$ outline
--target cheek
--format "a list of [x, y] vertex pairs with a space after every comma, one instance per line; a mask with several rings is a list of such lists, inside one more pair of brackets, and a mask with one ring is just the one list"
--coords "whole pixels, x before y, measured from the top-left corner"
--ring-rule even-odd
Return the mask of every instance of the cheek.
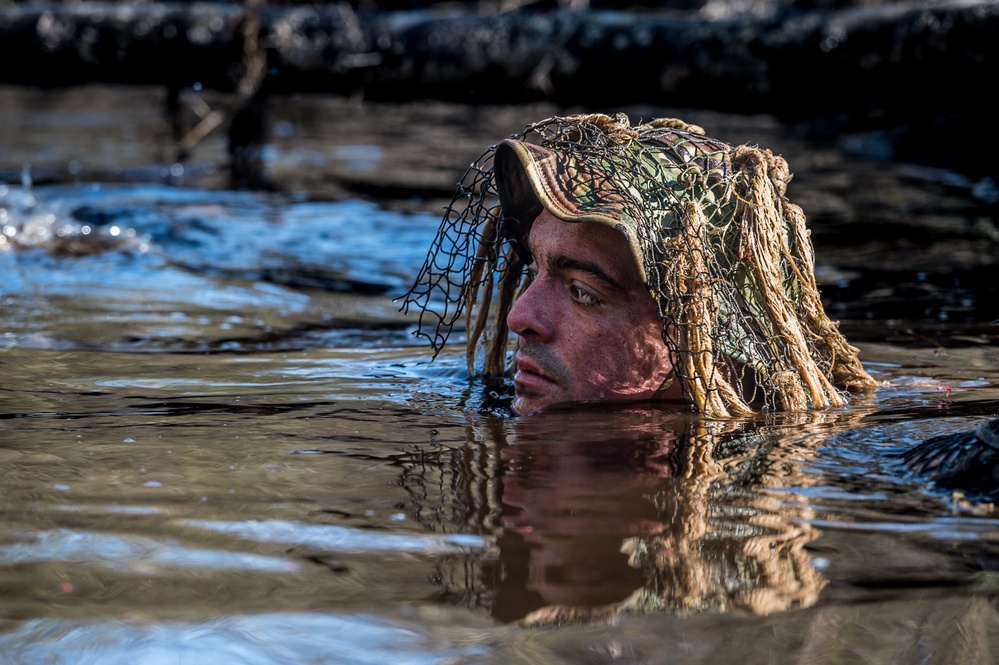
[[653, 321], [637, 322], [633, 319], [621, 321], [615, 331], [605, 331], [603, 337], [590, 348], [582, 360], [584, 364], [594, 368], [594, 375], [601, 374], [604, 380], [610, 379], [614, 383], [618, 383], [620, 389], [643, 391], [649, 382], [658, 387], [662, 374], [670, 369], [670, 354], [662, 337], [662, 327], [657, 318]]
[[639, 381], [654, 374], [668, 363], [669, 354], [662, 340], [661, 327], [658, 320], [638, 322], [623, 317], [619, 320], [591, 328], [579, 323], [572, 324], [574, 328], [566, 333], [567, 347], [571, 349], [572, 360], [577, 369], [579, 378], [588, 383], [604, 382], [615, 378], [627, 382]]

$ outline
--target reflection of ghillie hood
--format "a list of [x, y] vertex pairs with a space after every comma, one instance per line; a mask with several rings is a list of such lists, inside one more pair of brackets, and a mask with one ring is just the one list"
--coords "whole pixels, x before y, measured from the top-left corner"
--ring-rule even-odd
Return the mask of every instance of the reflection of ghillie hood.
[[[746, 146], [732, 147], [704, 136], [701, 128], [669, 118], [633, 127], [625, 116], [594, 115], [549, 118], [529, 126], [520, 134], [493, 147], [468, 169], [446, 214], [427, 261], [405, 303], [420, 308], [420, 331], [439, 353], [463, 310], [466, 316], [469, 370], [474, 373], [481, 358], [483, 375], [494, 376], [507, 372], [508, 314], [517, 295], [525, 288], [525, 265], [530, 262], [524, 243], [534, 219], [543, 207], [563, 221], [607, 223], [624, 233], [663, 323], [664, 340], [674, 352], [683, 390], [701, 413], [718, 416], [752, 413], [754, 407], [793, 410], [843, 405], [848, 391], [867, 392], [875, 386], [858, 361], [858, 354], [824, 312], [814, 277], [812, 250], [801, 209], [783, 196], [791, 176], [784, 160], [769, 151]], [[434, 316], [435, 333], [429, 335], [424, 315]], [[434, 308], [443, 297], [443, 311]]]

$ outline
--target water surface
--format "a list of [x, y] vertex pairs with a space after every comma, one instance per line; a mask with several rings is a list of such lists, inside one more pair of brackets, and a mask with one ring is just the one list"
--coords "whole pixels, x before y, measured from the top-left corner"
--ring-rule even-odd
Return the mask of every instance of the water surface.
[[[991, 504], [943, 490], [909, 472], [892, 456], [933, 435], [966, 430], [999, 413], [999, 361], [986, 284], [954, 284], [954, 274], [927, 264], [921, 276], [898, 254], [876, 267], [910, 279], [912, 307], [880, 312], [896, 296], [848, 261], [848, 242], [833, 242], [833, 225], [892, 220], [900, 208], [867, 209], [870, 191], [844, 196], [840, 180], [822, 178], [822, 164], [851, 162], [837, 147], [803, 143], [768, 120], [704, 116], [733, 137], [757, 132], [812, 151], [802, 163], [803, 196], [816, 211], [824, 292], [882, 387], [872, 399], [828, 413], [718, 421], [647, 407], [572, 410], [516, 419], [508, 413], [509, 387], [470, 382], [458, 343], [434, 361], [397, 301], [416, 272], [439, 222], [439, 171], [454, 180], [473, 152], [463, 140], [423, 174], [416, 198], [370, 197], [343, 189], [393, 154], [406, 133], [389, 108], [373, 132], [329, 131], [329, 117], [305, 101], [288, 101], [269, 153], [272, 176], [291, 185], [268, 191], [237, 191], [220, 184], [203, 164], [223, 158], [206, 144], [199, 179], [156, 158], [140, 128], [157, 117], [147, 97], [92, 97], [99, 110], [55, 119], [56, 94], [47, 113], [12, 92], [2, 108], [23, 130], [5, 136], [0, 199], [6, 242], [0, 254], [0, 661], [7, 663], [554, 663], [987, 662], [998, 650], [999, 532]], [[918, 218], [970, 252], [962, 276], [984, 271], [989, 262], [972, 251], [993, 241], [969, 228], [961, 212], [935, 210]], [[510, 111], [483, 111], [477, 120], [451, 108], [420, 134], [441, 134], [458, 119], [495, 138]], [[877, 182], [917, 197], [911, 170], [884, 167]], [[882, 239], [859, 241], [852, 251], [866, 257]]]

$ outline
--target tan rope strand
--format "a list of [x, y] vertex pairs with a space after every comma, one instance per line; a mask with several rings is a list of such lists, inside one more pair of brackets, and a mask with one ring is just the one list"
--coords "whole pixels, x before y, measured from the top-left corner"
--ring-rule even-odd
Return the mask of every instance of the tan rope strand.
[[[466, 282], [469, 286], [466, 293], [465, 312], [467, 336], [466, 351], [466, 360], [470, 376], [475, 374], [475, 358], [479, 340], [485, 332], [491, 302], [494, 280], [494, 268], [496, 252], [493, 239], [496, 233], [496, 219], [490, 216], [484, 223], [479, 245]], [[477, 302], [480, 290], [482, 294], [482, 303]], [[472, 323], [473, 313], [476, 318]]]
[[523, 263], [513, 246], [507, 248], [506, 257], [507, 264], [499, 283], [499, 295], [496, 308], [495, 319], [495, 332], [487, 352], [484, 370], [487, 377], [502, 376], [506, 370], [506, 354], [508, 346], [509, 329], [507, 322], [507, 316], [519, 291], [519, 287], [522, 281], [522, 272]]
[[781, 279], [782, 267], [788, 263], [784, 259], [789, 255], [786, 236], [781, 232], [785, 222], [779, 213], [779, 198], [768, 173], [768, 165], [774, 158], [769, 151], [742, 146], [733, 151], [732, 164], [747, 175], [746, 190], [737, 203], [737, 215], [741, 214], [744, 221], [743, 232], [740, 239], [740, 255], [746, 258], [756, 279], [760, 299], [776, 329], [780, 331], [791, 367], [786, 368], [796, 373], [798, 380], [785, 382], [781, 396], [787, 409], [798, 410], [808, 408], [810, 402], [813, 409], [842, 404], [842, 399], [817, 366], [809, 351], [809, 347], [796, 312], [796, 308]]
[[672, 274], [679, 283], [675, 285], [676, 292], [681, 294], [680, 305], [683, 309], [682, 319], [685, 324], [678, 326], [679, 355], [689, 382], [688, 390], [698, 410], [710, 416], [725, 417], [736, 415], [748, 415], [753, 412], [718, 370], [713, 340], [710, 333], [710, 327], [715, 318], [709, 308], [714, 301], [702, 237], [706, 223], [704, 215], [694, 202], [685, 204], [683, 225], [687, 230], [683, 237], [687, 246], [676, 254], [676, 267]]
[[814, 273], [814, 258], [811, 252], [804, 212], [796, 205], [785, 201], [785, 218], [790, 221], [789, 227], [794, 239], [794, 246], [800, 250], [796, 253], [804, 268], [799, 272], [802, 283], [807, 285], [805, 290], [809, 297], [803, 299], [801, 315], [803, 322], [813, 336], [815, 352], [828, 362], [833, 383], [840, 388], [854, 392], [870, 392], [876, 388], [876, 382], [867, 374], [859, 360], [859, 349], [850, 344], [839, 330], [838, 325], [827, 316], [823, 307]]
[[[825, 314], [814, 272], [814, 257], [806, 226], [806, 218], [801, 208], [785, 199], [787, 185], [792, 176], [784, 159], [765, 150], [765, 164], [774, 193], [772, 210], [779, 213], [788, 235], [780, 235], [783, 241], [780, 247], [787, 260], [786, 265], [793, 273], [800, 287], [797, 297], [795, 320], [800, 324], [808, 355], [820, 378], [821, 389], [829, 398], [829, 405], [840, 406], [846, 402], [835, 387], [841, 384], [828, 371], [820, 371], [815, 362], [816, 355], [831, 368], [835, 366], [837, 357], [856, 358], [859, 352], [848, 344], [835, 325]], [[870, 379], [857, 362], [856, 368], [863, 377]], [[789, 303], [796, 305], [793, 297]]]

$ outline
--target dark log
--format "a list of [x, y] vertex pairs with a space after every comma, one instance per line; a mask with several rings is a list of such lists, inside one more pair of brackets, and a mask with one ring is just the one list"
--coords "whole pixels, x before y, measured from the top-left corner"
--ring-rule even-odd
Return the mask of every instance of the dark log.
[[[272, 6], [260, 8], [260, 43], [268, 55], [268, 72], [264, 85], [271, 91], [358, 94], [387, 102], [431, 97], [466, 102], [520, 102], [543, 98], [557, 103], [596, 106], [635, 103], [773, 113], [787, 118], [837, 115], [929, 117], [983, 105], [996, 76], [999, 39], [999, 4], [990, 0], [908, 5], [870, 5], [838, 10], [803, 12], [787, 8], [767, 18], [742, 17], [713, 22], [648, 13], [613, 11], [521, 11], [485, 16], [462, 13], [442, 14], [427, 10], [378, 12], [355, 11], [346, 4], [311, 6]], [[243, 76], [243, 7], [232, 3], [115, 5], [83, 2], [64, 5], [0, 4], [0, 83], [54, 86], [99, 82], [201, 86], [232, 91]]]

